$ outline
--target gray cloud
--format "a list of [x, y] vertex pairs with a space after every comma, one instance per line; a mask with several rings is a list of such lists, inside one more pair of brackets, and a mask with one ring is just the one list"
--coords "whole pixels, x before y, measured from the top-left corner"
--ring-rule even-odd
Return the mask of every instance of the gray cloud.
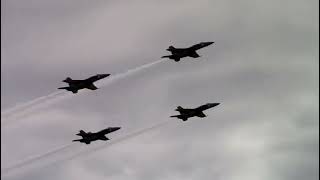
[[[224, 180], [315, 179], [319, 177], [318, 166], [318, 81], [318, 1], [312, 1], [208, 1], [110, 1], [17, 1], [2, 1], [3, 8], [1, 93], [3, 109], [53, 92], [62, 84], [61, 80], [68, 76], [81, 79], [96, 73], [116, 73], [157, 60], [166, 53], [165, 49], [170, 45], [185, 47], [201, 41], [216, 41], [214, 45], [200, 50], [201, 58], [196, 60], [187, 59], [178, 63], [167, 61], [123, 79], [96, 91], [80, 94], [52, 105], [19, 122], [2, 128], [2, 166], [7, 166], [28, 157], [43, 153], [62, 145], [70, 143], [78, 130], [96, 131], [107, 126], [122, 126], [121, 132], [109, 136], [115, 139], [123, 135], [168, 119], [176, 106], [193, 107], [209, 102], [223, 103], [215, 109], [207, 111], [208, 118], [181, 122], [174, 119], [166, 126], [149, 133], [109, 147], [101, 151], [44, 168], [37, 168], [4, 177], [9, 180], [32, 179], [113, 179], [117, 180], [132, 179], [209, 179]], [[78, 144], [71, 149], [76, 154], [85, 147]], [[59, 157], [68, 156], [62, 152]]]

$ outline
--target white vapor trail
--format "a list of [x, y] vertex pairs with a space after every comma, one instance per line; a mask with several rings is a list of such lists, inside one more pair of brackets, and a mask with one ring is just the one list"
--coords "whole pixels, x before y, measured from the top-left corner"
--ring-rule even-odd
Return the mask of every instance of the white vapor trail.
[[144, 65], [137, 67], [133, 69], [128, 70], [125, 72], [109, 76], [111, 77], [105, 80], [99, 81], [96, 84], [101, 87], [107, 86], [107, 85], [111, 84], [111, 83], [123, 78], [131, 75], [135, 73], [145, 69], [153, 66], [167, 60], [160, 60], [149, 63], [148, 63]]
[[1, 112], [1, 117], [7, 117], [17, 112], [18, 111], [20, 111], [28, 108], [28, 107], [43, 101], [45, 101], [45, 100], [55, 96], [61, 94], [61, 91], [56, 91], [58, 92], [55, 92], [45, 96], [39, 97], [35, 99], [25, 103], [19, 104], [11, 108], [7, 109], [5, 109], [5, 110]]
[[[29, 165], [32, 165], [37, 162], [41, 165], [39, 168], [43, 168], [54, 164], [58, 164], [59, 162], [63, 162], [75, 159], [76, 158], [83, 155], [101, 150], [112, 146], [116, 144], [135, 137], [147, 132], [154, 130], [161, 127], [165, 125], [172, 120], [171, 119], [166, 121], [165, 121], [152, 126], [129, 134], [114, 140], [111, 140], [111, 142], [102, 145], [94, 148], [88, 149], [78, 153], [74, 154], [71, 156], [63, 159], [61, 158], [43, 165], [43, 163], [40, 163], [41, 161], [42, 160], [53, 155], [58, 153], [71, 147], [72, 144], [65, 145], [43, 154], [33, 157], [11, 166], [1, 169], [1, 176], [5, 176], [17, 171], [18, 170], [25, 167]], [[29, 168], [34, 168], [38, 165], [34, 166], [29, 166]]]
[[5, 174], [15, 169], [17, 169], [23, 167], [28, 164], [41, 159], [44, 157], [49, 156], [66, 149], [70, 147], [73, 144], [67, 144], [69, 145], [64, 145], [55, 149], [40, 155], [29, 158], [20, 162], [16, 164], [6, 168], [2, 168], [1, 170], [1, 174]]
[[32, 115], [33, 115], [33, 113], [49, 106], [52, 104], [53, 104], [69, 97], [72, 97], [72, 95], [67, 93], [68, 92], [60, 92], [60, 93], [56, 95], [41, 101], [38, 101], [38, 103], [35, 103], [30, 106], [29, 107], [15, 113], [8, 117], [2, 117], [1, 124], [1, 126], [5, 126], [17, 121], [23, 118], [26, 118]]
[[[25, 103], [13, 108], [6, 110], [3, 112], [1, 112], [2, 122], [1, 120], [1, 125], [6, 125], [10, 123], [8, 122], [14, 122], [22, 118], [25, 118], [32, 115], [34, 113], [39, 110], [47, 107], [62, 100], [69, 98], [74, 96], [75, 95], [69, 92], [63, 92], [59, 91], [46, 96], [40, 97], [33, 100], [29, 102]], [[164, 60], [159, 60], [151, 63], [148, 63], [144, 65], [128, 70], [122, 73], [114, 74], [116, 75], [111, 75], [110, 78], [109, 78], [95, 82], [95, 84], [99, 87], [104, 87], [116, 81], [131, 75], [145, 69], [155, 65], [161, 62], [166, 61]], [[79, 91], [78, 95], [82, 93], [87, 93], [89, 92], [83, 91]]]

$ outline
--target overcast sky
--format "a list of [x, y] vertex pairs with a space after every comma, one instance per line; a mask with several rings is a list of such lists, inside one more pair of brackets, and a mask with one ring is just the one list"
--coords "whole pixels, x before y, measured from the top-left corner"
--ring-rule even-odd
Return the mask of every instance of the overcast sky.
[[[173, 119], [163, 127], [109, 146], [99, 151], [83, 154], [82, 157], [41, 168], [41, 166], [15, 172], [2, 178], [6, 180], [55, 180], [59, 179], [100, 180], [110, 179], [115, 180], [200, 180], [316, 180], [319, 176], [318, 163], [319, 151], [318, 72], [319, 44], [318, 25], [319, 2], [315, 0], [246, 0], [242, 1], [232, 0], [117, 0], [112, 1], [64, 0], [2, 0], [1, 19], [1, 110], [8, 109], [16, 105], [56, 92], [57, 88], [66, 85], [60, 81], [69, 76], [75, 79], [83, 79], [98, 73], [108, 73], [115, 74], [159, 60], [161, 56], [169, 54], [165, 50], [168, 46], [187, 47], [202, 41], [216, 41], [213, 45], [200, 50], [198, 59], [185, 58], [181, 62], [165, 61], [114, 82], [95, 91], [86, 91], [55, 102], [30, 114], [26, 117], [1, 128], [1, 164], [3, 168], [71, 143], [79, 129], [94, 132], [110, 126], [122, 126], [121, 130], [107, 137], [114, 139], [168, 120], [170, 115], [174, 115], [176, 106], [191, 108], [210, 102], [222, 104], [205, 112], [209, 116], [203, 119], [193, 118], [185, 122]], [[64, 159], [83, 150], [87, 150], [111, 142], [95, 142], [89, 146], [73, 143], [68, 152], [62, 151], [50, 157]]]

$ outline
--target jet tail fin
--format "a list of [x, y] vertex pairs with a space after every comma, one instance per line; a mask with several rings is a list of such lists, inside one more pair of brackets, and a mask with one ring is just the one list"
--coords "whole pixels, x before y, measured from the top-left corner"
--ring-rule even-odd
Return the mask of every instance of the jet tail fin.
[[72, 81], [73, 80], [69, 77], [68, 77], [64, 80], [62, 81], [68, 83]]
[[184, 109], [180, 106], [178, 106], [176, 110], [179, 111], [179, 110], [183, 110]]
[[85, 131], [81, 130], [80, 130], [78, 134], [75, 135], [82, 136], [83, 136], [87, 134]]
[[168, 46], [170, 47], [166, 50], [171, 51], [177, 49], [175, 47], [171, 45], [172, 46]]

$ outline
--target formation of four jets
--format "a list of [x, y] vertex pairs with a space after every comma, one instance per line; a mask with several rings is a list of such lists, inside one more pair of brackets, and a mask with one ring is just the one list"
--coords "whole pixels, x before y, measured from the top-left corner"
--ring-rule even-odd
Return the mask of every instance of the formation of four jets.
[[[73, 93], [77, 93], [80, 89], [87, 89], [94, 90], [98, 89], [93, 83], [97, 81], [105, 78], [111, 75], [109, 74], [98, 74], [83, 80], [74, 80], [69, 77], [62, 81], [70, 85], [66, 87], [61, 87], [57, 89], [64, 89]], [[168, 58], [173, 60], [177, 62], [181, 60], [181, 58], [188, 57], [197, 58], [201, 56], [195, 51], [208, 46], [215, 42], [202, 42], [187, 48], [176, 48], [172, 46], [169, 46], [168, 51], [171, 52], [171, 55], [162, 56], [162, 58]], [[188, 121], [188, 118], [194, 117], [198, 117], [202, 118], [206, 117], [203, 111], [216, 106], [221, 103], [208, 103], [195, 108], [190, 108], [186, 109], [178, 106], [176, 110], [181, 114], [170, 116], [171, 117], [175, 117], [184, 121]], [[78, 141], [82, 143], [89, 144], [93, 141], [100, 140], [106, 141], [110, 139], [105, 136], [105, 135], [118, 130], [122, 127], [110, 127], [95, 133], [82, 131], [81, 129], [77, 135], [82, 137], [82, 139], [77, 139], [72, 141]]]

